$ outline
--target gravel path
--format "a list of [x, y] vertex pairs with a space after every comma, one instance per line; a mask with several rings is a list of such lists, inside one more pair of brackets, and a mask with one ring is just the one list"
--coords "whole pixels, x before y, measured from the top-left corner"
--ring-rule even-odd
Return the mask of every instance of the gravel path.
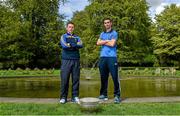
[[[57, 98], [16, 98], [4, 97], [0, 97], [0, 103], [40, 103], [44, 104], [45, 103], [50, 104], [59, 103], [59, 99]], [[155, 102], [180, 102], [180, 96], [175, 96], [177, 97], [154, 97], [138, 98], [127, 98], [122, 100], [122, 103], [148, 103], [152, 102], [150, 103]], [[110, 99], [110, 100], [103, 102], [100, 103], [113, 103], [113, 99]], [[70, 101], [70, 100], [71, 99], [67, 100]]]

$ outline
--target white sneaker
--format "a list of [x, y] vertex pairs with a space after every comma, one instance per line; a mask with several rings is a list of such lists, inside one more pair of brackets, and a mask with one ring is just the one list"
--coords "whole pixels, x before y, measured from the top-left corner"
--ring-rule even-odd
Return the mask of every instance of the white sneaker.
[[66, 99], [62, 98], [61, 100], [60, 98], [60, 102], [61, 104], [65, 104], [66, 103]]
[[100, 100], [107, 101], [108, 99], [108, 97], [103, 95], [100, 95], [99, 98]]
[[79, 104], [80, 104], [80, 101], [78, 97], [74, 97], [73, 99], [72, 97], [72, 102]]

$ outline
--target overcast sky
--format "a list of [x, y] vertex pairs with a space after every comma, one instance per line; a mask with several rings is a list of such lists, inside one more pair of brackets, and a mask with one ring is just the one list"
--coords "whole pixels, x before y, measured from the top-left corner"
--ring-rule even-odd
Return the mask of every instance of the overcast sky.
[[[67, 0], [70, 2], [66, 2], [64, 5], [60, 5], [60, 9], [59, 11], [60, 13], [65, 15], [66, 17], [67, 15], [67, 19], [71, 19], [73, 15], [73, 12], [78, 11], [80, 11], [84, 9], [86, 5], [87, 7], [88, 3], [89, 5], [88, 0]], [[164, 10], [164, 6], [168, 5], [172, 3], [174, 3], [178, 5], [180, 5], [180, 0], [147, 0], [147, 1], [149, 4], [150, 5], [149, 14], [152, 18], [156, 15], [154, 14], [158, 14]]]
[[77, 11], [81, 11], [82, 10], [86, 7], [85, 6], [89, 5], [89, 4], [88, 0], [68, 0], [68, 2], [65, 2], [64, 5], [60, 4], [60, 9], [59, 10], [60, 14], [65, 14], [63, 15], [67, 16], [67, 19], [71, 19], [73, 15], [73, 12]]

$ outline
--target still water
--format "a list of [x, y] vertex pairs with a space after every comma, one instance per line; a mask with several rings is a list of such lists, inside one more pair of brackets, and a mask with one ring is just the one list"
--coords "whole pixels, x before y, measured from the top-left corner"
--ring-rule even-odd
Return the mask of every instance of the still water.
[[[34, 77], [30, 78], [24, 77], [26, 78], [0, 78], [0, 97], [13, 97], [26, 98], [24, 97], [31, 98], [57, 98], [59, 97], [60, 89], [60, 78], [56, 77]], [[121, 97], [125, 98], [140, 97], [146, 97], [167, 96], [180, 96], [180, 79], [176, 78], [155, 78], [157, 77], [152, 78], [148, 78], [142, 77], [144, 78], [138, 78], [130, 77], [128, 78], [124, 78], [120, 80], [121, 88]], [[95, 97], [99, 96], [100, 83], [100, 79], [96, 79], [86, 80], [82, 78], [80, 82], [80, 97]], [[108, 94], [111, 99], [113, 96], [113, 84], [111, 78], [109, 78], [109, 83]], [[71, 97], [71, 86], [70, 84], [69, 93], [69, 97]]]

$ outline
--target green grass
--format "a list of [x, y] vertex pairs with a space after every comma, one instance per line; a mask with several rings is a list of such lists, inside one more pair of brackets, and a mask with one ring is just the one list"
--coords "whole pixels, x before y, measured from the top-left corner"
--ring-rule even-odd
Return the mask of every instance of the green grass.
[[0, 106], [0, 115], [39, 115], [37, 114], [46, 115], [83, 115], [87, 114], [110, 115], [180, 115], [180, 103], [132, 103], [112, 104], [101, 104], [100, 106], [100, 110], [97, 112], [90, 112], [82, 110], [81, 109], [79, 105], [75, 104], [70, 104], [70, 103], [62, 105], [63, 104], [43, 104], [21, 103], [1, 103]]
[[[56, 77], [60, 75], [60, 70], [51, 70], [45, 69], [39, 70], [41, 69], [36, 69], [32, 70], [27, 68], [28, 69], [22, 70], [23, 69], [10, 70], [12, 69], [6, 70], [0, 70], [0, 77], [26, 77], [41, 76], [45, 77], [52, 76], [56, 76]], [[124, 69], [120, 71], [121, 76], [123, 77], [136, 76], [140, 77], [141, 76], [159, 77], [180, 77], [180, 70], [176, 70], [176, 73], [172, 75], [168, 70], [166, 70], [166, 74], [164, 69], [158, 74], [155, 73], [155, 69], [149, 68], [145, 68], [144, 66], [144, 69], [140, 69], [136, 68], [134, 69], [128, 68], [130, 69]], [[91, 75], [93, 77], [99, 75], [99, 70], [96, 68], [92, 69], [81, 69], [81, 76], [84, 77], [88, 75]]]
[[60, 70], [0, 70], [0, 77], [22, 77], [23, 75], [23, 77], [38, 76], [59, 76], [60, 72]]

